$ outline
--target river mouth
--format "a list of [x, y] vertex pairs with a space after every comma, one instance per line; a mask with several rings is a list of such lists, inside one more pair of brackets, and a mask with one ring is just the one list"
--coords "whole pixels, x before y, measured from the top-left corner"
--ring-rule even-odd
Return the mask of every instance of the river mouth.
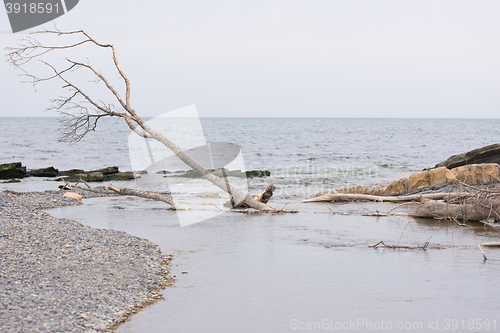
[[[412, 325], [414, 331], [462, 331], [469, 320], [481, 320], [482, 328], [474, 327], [473, 331], [494, 331], [494, 325], [500, 326], [500, 291], [495, 286], [500, 276], [500, 250], [484, 249], [490, 260], [484, 262], [477, 244], [498, 241], [500, 234], [498, 229], [479, 224], [463, 227], [451, 222], [395, 216], [385, 217], [359, 216], [363, 213], [385, 212], [396, 205], [388, 203], [353, 203], [338, 205], [319, 203], [304, 204], [290, 203], [285, 208], [301, 210], [298, 214], [272, 215], [250, 215], [235, 213], [223, 213], [201, 223], [180, 227], [175, 212], [165, 209], [164, 205], [135, 198], [87, 198], [82, 206], [66, 207], [49, 210], [50, 214], [75, 220], [93, 227], [121, 230], [158, 244], [163, 252], [175, 254], [170, 273], [176, 276], [175, 286], [163, 290], [164, 300], [144, 309], [118, 328], [117, 332], [235, 332], [281, 332], [312, 329], [345, 330], [346, 322], [360, 331], [408, 330], [404, 326]], [[420, 246], [429, 241], [427, 250], [370, 248], [381, 240], [392, 245]], [[357, 214], [353, 216], [334, 214], [327, 207], [339, 212]], [[282, 207], [286, 202], [274, 201], [274, 207]], [[490, 330], [485, 329], [485, 320], [489, 320]]]

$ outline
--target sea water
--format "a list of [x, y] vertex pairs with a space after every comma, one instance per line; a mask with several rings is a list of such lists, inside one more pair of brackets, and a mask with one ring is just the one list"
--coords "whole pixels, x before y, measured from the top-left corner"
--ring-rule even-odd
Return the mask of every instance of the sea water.
[[[405, 119], [321, 118], [200, 118], [207, 141], [235, 143], [240, 146], [247, 170], [262, 169], [271, 171], [271, 178], [251, 180], [249, 185], [255, 190], [271, 182], [277, 186], [276, 196], [299, 197], [318, 192], [322, 189], [389, 182], [433, 166], [451, 156], [500, 141], [500, 119]], [[52, 166], [60, 170], [75, 169], [93, 170], [109, 166], [118, 166], [122, 172], [132, 170], [127, 137], [132, 133], [125, 123], [119, 119], [105, 118], [100, 120], [97, 128], [80, 141], [72, 145], [60, 141], [61, 125], [57, 118], [31, 118], [13, 117], [0, 119], [0, 163], [21, 162], [29, 169], [42, 168]]]
[[[165, 204], [132, 197], [84, 199], [84, 205], [49, 210], [54, 216], [70, 218], [94, 227], [122, 230], [159, 244], [163, 252], [174, 254], [171, 273], [176, 279], [175, 285], [162, 291], [165, 299], [142, 310], [119, 328], [118, 332], [238, 332], [339, 331], [380, 332], [391, 331], [430, 332], [496, 332], [500, 327], [500, 291], [495, 287], [500, 277], [500, 250], [484, 249], [489, 259], [485, 263], [477, 244], [499, 240], [499, 230], [478, 223], [465, 227], [452, 222], [396, 216], [384, 217], [362, 216], [378, 211], [385, 212], [394, 207], [392, 203], [322, 203], [300, 204], [300, 200], [315, 192], [337, 187], [388, 182], [432, 166], [453, 155], [497, 142], [500, 137], [500, 120], [440, 119], [379, 119], [206, 118], [201, 121], [208, 141], [231, 142], [240, 145], [247, 169], [266, 169], [271, 171], [271, 177], [249, 179], [249, 190], [256, 194], [272, 182], [278, 188], [270, 203], [279, 208], [297, 209], [300, 213], [279, 215], [252, 215], [224, 212], [198, 223], [181, 228], [175, 212], [168, 210]], [[75, 168], [90, 170], [115, 165], [122, 170], [130, 170], [127, 141], [130, 131], [121, 123], [107, 118], [96, 131], [71, 147], [57, 140], [58, 121], [54, 118], [0, 118], [0, 163], [20, 161], [29, 168], [55, 167], [61, 170]], [[0, 189], [25, 190], [55, 189], [60, 183], [30, 178], [18, 183], [0, 184]], [[193, 213], [205, 210], [216, 211], [221, 200], [194, 198], [186, 194], [185, 199], [194, 205]], [[369, 247], [381, 242], [417, 247], [429, 242], [426, 250], [397, 250]], [[136, 182], [128, 181], [118, 185], [132, 187]]]

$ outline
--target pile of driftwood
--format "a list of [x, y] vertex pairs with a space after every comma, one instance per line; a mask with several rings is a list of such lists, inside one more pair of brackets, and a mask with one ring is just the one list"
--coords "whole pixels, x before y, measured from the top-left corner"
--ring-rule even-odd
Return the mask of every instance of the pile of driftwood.
[[[347, 201], [364, 201], [391, 202], [408, 202], [415, 203], [416, 206], [408, 215], [415, 217], [421, 217], [441, 219], [449, 219], [457, 221], [479, 221], [488, 224], [500, 222], [500, 188], [497, 186], [490, 186], [476, 187], [460, 182], [456, 182], [456, 184], [447, 191], [397, 196], [378, 196], [363, 194], [349, 194], [339, 193], [334, 190], [322, 195], [304, 200], [301, 202], [324, 202]], [[374, 214], [374, 216], [381, 216], [387, 214]]]

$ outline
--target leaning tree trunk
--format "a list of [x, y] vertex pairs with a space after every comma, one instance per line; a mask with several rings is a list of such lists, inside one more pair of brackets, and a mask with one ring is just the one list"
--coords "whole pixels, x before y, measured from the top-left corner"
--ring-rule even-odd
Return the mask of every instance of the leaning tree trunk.
[[187, 165], [197, 172], [201, 177], [209, 181], [232, 196], [237, 204], [243, 203], [254, 209], [268, 211], [272, 211], [276, 209], [264, 203], [257, 201], [248, 194], [231, 185], [222, 179], [214, 175], [202, 167], [187, 155], [179, 148], [162, 134], [155, 131], [142, 121], [139, 117], [135, 116], [135, 120], [139, 125], [143, 129], [149, 134], [150, 138], [154, 139], [160, 142], [168, 148], [180, 159]]

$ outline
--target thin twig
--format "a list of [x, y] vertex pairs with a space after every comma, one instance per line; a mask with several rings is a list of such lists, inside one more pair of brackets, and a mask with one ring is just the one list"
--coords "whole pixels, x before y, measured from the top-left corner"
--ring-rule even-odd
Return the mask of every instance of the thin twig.
[[396, 206], [389, 210], [386, 214], [389, 215], [390, 213], [391, 212], [396, 209], [404, 205], [415, 204], [423, 205], [421, 204], [423, 203], [417, 202], [404, 202], [406, 203], [402, 203]]
[[410, 223], [410, 222], [409, 220], [405, 227], [398, 240], [397, 245], [399, 245], [401, 239], [407, 227]]

